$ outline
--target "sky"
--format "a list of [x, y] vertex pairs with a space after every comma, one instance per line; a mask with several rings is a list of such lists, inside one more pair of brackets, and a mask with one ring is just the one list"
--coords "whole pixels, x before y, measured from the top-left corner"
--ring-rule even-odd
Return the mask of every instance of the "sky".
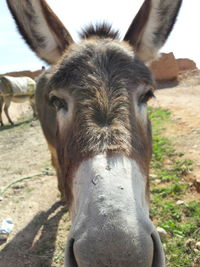
[[[119, 29], [122, 39], [132, 20], [143, 2], [143, 0], [103, 0], [99, 1], [91, 0], [75, 0], [71, 1], [65, 0], [47, 0], [50, 6], [61, 20], [71, 34], [74, 40], [78, 42], [78, 32], [86, 25], [97, 22], [108, 22], [113, 25], [113, 29]], [[9, 12], [6, 4], [6, 0], [0, 0], [0, 73], [10, 72], [11, 71], [30, 70], [34, 71], [40, 69], [44, 65], [44, 62], [37, 58], [33, 52], [28, 47], [17, 31], [15, 24]], [[200, 9], [200, 0], [183, 0], [183, 4], [174, 28], [165, 45], [161, 50], [161, 52], [173, 52], [176, 58], [189, 58], [195, 61], [200, 69], [200, 17], [199, 13]]]

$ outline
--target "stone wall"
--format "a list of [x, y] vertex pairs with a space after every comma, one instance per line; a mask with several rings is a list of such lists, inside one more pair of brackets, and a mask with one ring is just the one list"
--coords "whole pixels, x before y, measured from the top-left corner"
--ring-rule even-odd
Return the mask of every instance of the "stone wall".
[[177, 63], [178, 65], [179, 71], [184, 71], [193, 70], [197, 69], [196, 63], [192, 60], [187, 58], [179, 58], [181, 59], [177, 59]]
[[177, 80], [180, 73], [182, 72], [196, 70], [197, 68], [196, 63], [192, 60], [185, 58], [176, 59], [173, 53], [169, 53], [161, 53], [160, 57], [156, 60], [152, 62], [150, 68], [153, 73], [155, 78], [158, 82], [167, 81]]
[[156, 80], [159, 81], [165, 81], [174, 80], [178, 78], [179, 70], [178, 65], [173, 53], [171, 53], [165, 54], [167, 53], [162, 53], [158, 59], [152, 62], [150, 68], [153, 73]]

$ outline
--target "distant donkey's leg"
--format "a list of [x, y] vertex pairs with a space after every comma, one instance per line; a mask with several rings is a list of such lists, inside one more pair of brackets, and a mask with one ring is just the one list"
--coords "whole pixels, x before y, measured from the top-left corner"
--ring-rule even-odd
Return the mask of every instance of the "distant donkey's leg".
[[61, 173], [59, 164], [56, 151], [49, 143], [48, 145], [51, 155], [51, 160], [52, 164], [56, 171], [57, 178], [58, 184], [58, 188], [60, 192], [61, 196], [61, 200], [65, 201], [65, 193], [63, 181]]
[[4, 100], [3, 97], [0, 97], [0, 126], [1, 126], [5, 125], [3, 123], [2, 116], [2, 112]]
[[9, 115], [8, 111], [11, 101], [11, 97], [5, 97], [4, 100], [5, 101], [4, 110], [6, 116], [9, 122], [9, 123], [13, 125], [14, 124]]
[[35, 96], [33, 95], [34, 96], [30, 96], [29, 100], [31, 107], [33, 111], [33, 117], [36, 118], [37, 118], [37, 114], [35, 102]]

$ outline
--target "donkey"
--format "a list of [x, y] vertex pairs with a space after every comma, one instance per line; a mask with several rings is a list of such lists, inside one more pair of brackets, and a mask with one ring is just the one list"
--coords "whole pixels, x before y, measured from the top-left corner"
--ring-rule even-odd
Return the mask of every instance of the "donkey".
[[32, 79], [28, 77], [17, 77], [3, 76], [1, 77], [0, 78], [0, 126], [3, 126], [2, 114], [3, 106], [4, 104], [4, 111], [7, 118], [10, 124], [14, 124], [10, 117], [8, 110], [10, 106], [11, 102], [22, 103], [28, 100], [29, 100], [31, 106], [33, 111], [33, 116], [36, 117], [36, 112], [34, 96], [35, 94], [36, 82]]
[[163, 248], [157, 231], [149, 217], [149, 186], [148, 175], [152, 150], [151, 145], [151, 127], [147, 112], [147, 102], [154, 94], [155, 83], [149, 70], [145, 64], [154, 59], [158, 51], [164, 43], [172, 29], [182, 1], [178, 0], [145, 0], [126, 33], [123, 41], [118, 40], [118, 32], [112, 30], [110, 26], [106, 24], [91, 26], [82, 31], [80, 42], [76, 44], [69, 33], [44, 0], [33, 1], [15, 0], [7, 0], [9, 7], [21, 33], [28, 44], [37, 54], [41, 58], [53, 66], [40, 77], [36, 91], [36, 104], [40, 122], [52, 154], [52, 162], [57, 171], [59, 188], [66, 197], [72, 220], [72, 224], [68, 237], [65, 254], [65, 267], [134, 267], [164, 267], [165, 263]]

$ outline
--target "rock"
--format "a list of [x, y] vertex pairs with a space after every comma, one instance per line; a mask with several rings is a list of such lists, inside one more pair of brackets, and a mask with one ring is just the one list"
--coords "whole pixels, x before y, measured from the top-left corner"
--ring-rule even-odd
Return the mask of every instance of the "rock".
[[196, 241], [194, 240], [196, 239], [190, 238], [186, 240], [185, 245], [186, 247], [190, 247], [190, 248], [194, 247]]
[[182, 205], [186, 203], [185, 202], [181, 200], [179, 200], [175, 203], [178, 205]]
[[163, 53], [162, 53], [158, 60], [153, 61], [150, 67], [150, 68], [154, 75], [156, 80], [160, 82], [163, 81], [168, 81], [172, 80], [177, 79], [179, 72], [179, 70], [178, 65], [173, 53], [167, 53], [169, 54]]
[[196, 63], [192, 60], [187, 58], [180, 58], [176, 60], [177, 62], [178, 67], [179, 71], [184, 71], [193, 70], [197, 69]]
[[162, 227], [158, 227], [156, 228], [160, 236], [161, 241], [163, 242], [166, 238], [168, 235], [165, 229], [161, 228]]
[[165, 164], [169, 165], [173, 165], [173, 162], [171, 160], [167, 160], [166, 159]]
[[199, 253], [199, 250], [195, 248], [193, 251], [196, 253]]
[[195, 246], [196, 246], [196, 249], [200, 250], [200, 242], [197, 242]]
[[153, 179], [157, 178], [159, 176], [155, 174], [150, 174], [150, 177]]
[[198, 178], [194, 180], [193, 183], [194, 187], [195, 187], [197, 192], [200, 193], [200, 178]]
[[11, 187], [16, 190], [22, 189], [26, 186], [22, 185], [15, 185]]

